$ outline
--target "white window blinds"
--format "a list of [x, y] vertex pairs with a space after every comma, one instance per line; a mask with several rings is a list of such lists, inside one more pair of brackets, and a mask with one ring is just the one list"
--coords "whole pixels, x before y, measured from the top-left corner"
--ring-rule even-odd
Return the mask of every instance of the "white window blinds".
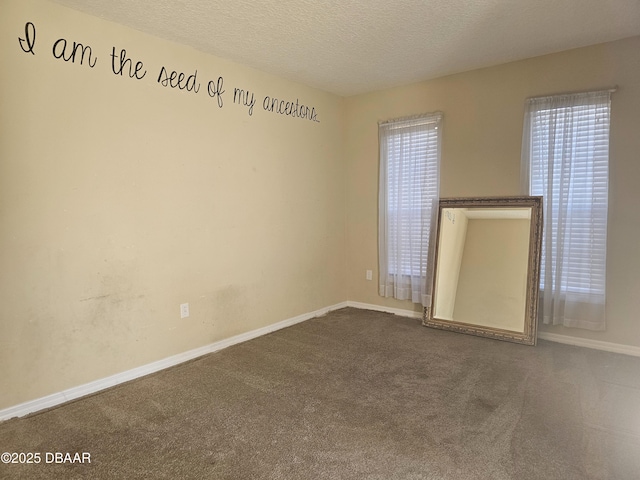
[[381, 123], [379, 127], [380, 153], [379, 256], [380, 266], [380, 295], [409, 300], [429, 306], [430, 284], [432, 277], [432, 264], [430, 257], [432, 250], [432, 228], [437, 210], [439, 182], [440, 134], [441, 113]]
[[544, 224], [541, 270], [542, 311], [545, 323], [549, 323], [600, 330], [604, 328], [608, 187], [610, 91], [595, 92], [528, 99], [526, 104], [525, 125], [523, 140], [523, 169], [530, 194], [544, 196]]

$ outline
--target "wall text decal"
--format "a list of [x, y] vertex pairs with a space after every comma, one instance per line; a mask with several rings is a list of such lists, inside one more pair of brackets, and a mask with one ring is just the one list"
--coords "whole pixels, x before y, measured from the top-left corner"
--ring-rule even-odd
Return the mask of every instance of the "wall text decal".
[[[91, 45], [61, 37], [54, 42], [51, 49], [52, 57], [66, 62], [94, 68], [98, 63], [98, 57]], [[175, 70], [170, 66], [162, 65], [159, 70], [155, 82], [159, 85], [168, 89], [182, 91], [186, 93], [199, 94], [201, 90], [201, 83], [197, 69], [187, 72]], [[285, 100], [267, 95], [262, 100], [263, 111], [319, 123], [318, 113], [314, 107], [302, 104], [298, 98]], [[115, 75], [140, 81], [145, 78], [148, 71], [143, 61], [127, 56], [127, 51], [123, 48], [119, 49], [113, 46], [110, 53], [111, 63], [111, 72]], [[245, 107], [248, 115], [253, 116], [255, 106], [259, 97], [256, 92], [245, 88], [234, 87], [232, 104]], [[219, 75], [216, 79], [206, 79], [206, 89], [202, 89], [212, 99], [216, 100], [218, 108], [223, 108], [225, 104], [223, 96], [226, 92], [224, 85], [224, 77]], [[36, 26], [31, 22], [26, 22], [24, 29], [24, 38], [18, 36], [18, 44], [23, 52], [36, 56]]]
[[221, 75], [214, 84], [214, 80], [208, 81], [208, 93], [210, 97], [214, 98], [217, 96], [218, 107], [222, 108], [223, 106], [222, 94], [225, 93], [223, 86], [224, 81]]
[[126, 57], [126, 50], [123, 48], [117, 56], [118, 61], [116, 63], [116, 48], [113, 46], [111, 55], [112, 59], [112, 71], [114, 74], [122, 76], [124, 68], [127, 67], [127, 75], [131, 78], [142, 79], [146, 75], [147, 71], [141, 72], [144, 66], [142, 61], [137, 61], [134, 67], [132, 59]]
[[19, 38], [19, 43], [22, 50], [26, 53], [30, 53], [35, 56], [34, 48], [35, 44], [36, 33], [35, 26], [32, 22], [27, 22], [25, 25], [25, 39]]
[[52, 52], [54, 57], [58, 59], [62, 59], [66, 62], [70, 62], [75, 63], [78, 56], [78, 52], [81, 51], [79, 58], [79, 63], [82, 65], [85, 59], [85, 54], [87, 54], [87, 63], [90, 68], [94, 68], [97, 62], [97, 58], [93, 56], [93, 52], [91, 46], [86, 46], [80, 43], [74, 41], [72, 46], [69, 45], [66, 39], [60, 37], [53, 45]]

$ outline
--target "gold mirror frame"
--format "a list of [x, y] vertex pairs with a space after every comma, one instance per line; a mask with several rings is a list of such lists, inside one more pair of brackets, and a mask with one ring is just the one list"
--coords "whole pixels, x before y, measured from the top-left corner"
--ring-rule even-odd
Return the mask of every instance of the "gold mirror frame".
[[[542, 231], [542, 197], [519, 196], [512, 197], [458, 198], [446, 198], [440, 199], [437, 219], [433, 291], [431, 297], [431, 304], [429, 308], [425, 307], [423, 313], [423, 325], [434, 328], [535, 346], [537, 339], [537, 319]], [[439, 255], [441, 251], [441, 236], [443, 217], [444, 213], [449, 213], [454, 209], [530, 209], [530, 220], [524, 315], [524, 326], [522, 331], [499, 328], [485, 325], [466, 323], [449, 319], [435, 317], [435, 306], [438, 282]]]

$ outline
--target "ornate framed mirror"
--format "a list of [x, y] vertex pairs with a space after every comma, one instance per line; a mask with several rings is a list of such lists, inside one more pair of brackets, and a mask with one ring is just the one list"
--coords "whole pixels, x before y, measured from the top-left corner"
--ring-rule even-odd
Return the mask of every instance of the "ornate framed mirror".
[[440, 199], [438, 211], [435, 254], [434, 283], [430, 308], [424, 308], [423, 322], [425, 326], [530, 345], [535, 345], [537, 338], [537, 316], [542, 228], [542, 197], [515, 197], [461, 198]]

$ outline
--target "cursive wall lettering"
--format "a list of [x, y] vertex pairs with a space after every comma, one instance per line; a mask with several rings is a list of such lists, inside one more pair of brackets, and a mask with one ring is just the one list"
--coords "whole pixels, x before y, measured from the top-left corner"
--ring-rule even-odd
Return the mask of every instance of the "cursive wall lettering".
[[[98, 58], [90, 45], [75, 41], [71, 42], [62, 37], [57, 39], [52, 46], [52, 53], [54, 58], [73, 63], [85, 64], [92, 68], [96, 66]], [[300, 103], [298, 99], [291, 101], [282, 100], [271, 96], [264, 96], [263, 101], [263, 111], [308, 120], [319, 123], [318, 116], [315, 108]], [[111, 60], [111, 71], [114, 75], [125, 76], [138, 80], [144, 79], [147, 73], [144, 62], [127, 57], [127, 50], [123, 48], [118, 51], [114, 45], [110, 54]], [[156, 83], [168, 88], [181, 90], [195, 94], [199, 93], [201, 85], [198, 81], [198, 69], [191, 75], [174, 70], [169, 70], [163, 65], [159, 72]], [[248, 89], [235, 87], [233, 91], [233, 105], [245, 106], [249, 116], [253, 116], [257, 93]], [[35, 47], [36, 43], [36, 26], [31, 22], [26, 22], [24, 26], [24, 37], [18, 36], [18, 43], [21, 50], [25, 53], [36, 55]], [[209, 97], [216, 100], [218, 108], [223, 108], [224, 104], [223, 94], [225, 93], [223, 76], [218, 76], [216, 80], [208, 80], [206, 91]]]
[[296, 99], [295, 103], [283, 100], [276, 99], [278, 98], [266, 96], [263, 101], [263, 109], [270, 112], [310, 120], [319, 123], [316, 112], [314, 107], [311, 107], [300, 104], [298, 99]]
[[33, 55], [35, 55], [34, 49], [36, 36], [36, 32], [35, 25], [31, 22], [27, 22], [25, 25], [25, 39], [18, 37], [18, 38], [21, 49], [26, 53], [30, 53]]
[[79, 48], [82, 52], [79, 63], [82, 65], [86, 55], [88, 52], [88, 64], [90, 68], [94, 68], [98, 58], [94, 58], [92, 64], [92, 48], [88, 45], [86, 46], [80, 43], [74, 41], [70, 51], [67, 50], [69, 46], [67, 40], [63, 38], [59, 38], [53, 45], [52, 52], [54, 57], [58, 59], [62, 59], [67, 62], [75, 63], [77, 54]]
[[177, 88], [181, 90], [192, 91], [197, 94], [200, 88], [199, 82], [196, 86], [197, 69], [194, 74], [187, 77], [182, 72], [172, 71], [170, 74], [163, 65], [162, 67], [157, 82], [166, 87]]
[[211, 98], [217, 98], [217, 103], [219, 108], [223, 108], [223, 103], [222, 94], [226, 92], [223, 88], [224, 80], [221, 75], [214, 84], [213, 80], [209, 81], [207, 87], [208, 93]]
[[248, 107], [248, 113], [250, 117], [253, 112], [253, 108], [255, 104], [254, 94], [248, 91], [243, 90], [245, 89], [234, 88], [234, 103], [241, 104]]
[[123, 48], [117, 56], [114, 47], [112, 47], [112, 52], [111, 56], [112, 60], [112, 72], [117, 75], [123, 75], [123, 71], [126, 67], [128, 71], [126, 72], [129, 78], [135, 78], [138, 80], [142, 79], [147, 74], [146, 70], [140, 74], [143, 67], [143, 62], [139, 61], [134, 66], [132, 61], [130, 58], [126, 58], [126, 50]]

